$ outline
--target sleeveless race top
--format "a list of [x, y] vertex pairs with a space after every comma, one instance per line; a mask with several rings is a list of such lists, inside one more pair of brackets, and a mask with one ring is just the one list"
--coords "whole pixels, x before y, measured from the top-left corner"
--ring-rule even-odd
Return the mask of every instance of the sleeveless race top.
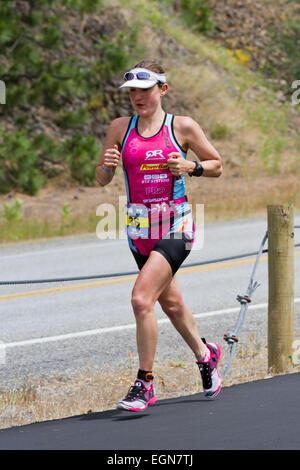
[[173, 176], [171, 172], [168, 168], [167, 160], [169, 159], [168, 154], [172, 152], [178, 152], [186, 159], [186, 154], [177, 141], [173, 129], [174, 115], [166, 113], [164, 120], [160, 129], [156, 134], [150, 137], [144, 137], [139, 134], [138, 129], [138, 115], [134, 115], [130, 120], [122, 145], [122, 159], [128, 203], [136, 203], [148, 205], [158, 203], [168, 203], [172, 201], [179, 203], [186, 201], [184, 175], [177, 177]]

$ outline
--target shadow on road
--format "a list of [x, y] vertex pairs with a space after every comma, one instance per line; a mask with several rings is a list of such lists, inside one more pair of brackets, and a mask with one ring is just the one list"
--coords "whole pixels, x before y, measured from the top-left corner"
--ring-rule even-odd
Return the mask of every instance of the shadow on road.
[[[99, 412], [95, 412], [87, 414], [81, 416], [80, 420], [84, 421], [101, 420], [124, 421], [138, 419], [149, 416], [150, 414], [149, 410], [153, 410], [152, 406], [147, 409], [148, 410], [137, 412], [133, 412], [124, 410], [120, 410], [116, 409]], [[220, 398], [212, 399], [207, 398], [202, 395], [198, 395], [194, 397], [169, 399], [167, 400], [162, 400], [158, 402], [153, 407], [158, 408], [166, 406], [170, 406], [187, 403], [189, 404], [194, 403], [196, 404], [200, 402], [207, 403], [218, 400]]]

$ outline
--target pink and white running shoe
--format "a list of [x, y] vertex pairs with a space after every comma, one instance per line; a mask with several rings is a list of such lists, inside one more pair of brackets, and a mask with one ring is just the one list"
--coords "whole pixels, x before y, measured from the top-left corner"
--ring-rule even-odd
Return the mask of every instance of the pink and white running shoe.
[[123, 400], [118, 403], [117, 408], [122, 410], [133, 411], [142, 411], [146, 409], [149, 405], [153, 404], [157, 401], [157, 397], [154, 390], [153, 383], [149, 383], [149, 388], [147, 388], [145, 384], [142, 380], [136, 379], [135, 383], [129, 390], [128, 394]]
[[222, 384], [222, 380], [217, 368], [217, 366], [221, 353], [220, 346], [216, 343], [206, 343], [205, 339], [202, 337], [203, 342], [204, 342], [211, 353], [208, 361], [197, 361], [198, 366], [201, 374], [203, 385], [203, 391], [205, 396], [209, 398], [216, 397], [219, 393], [221, 389]]

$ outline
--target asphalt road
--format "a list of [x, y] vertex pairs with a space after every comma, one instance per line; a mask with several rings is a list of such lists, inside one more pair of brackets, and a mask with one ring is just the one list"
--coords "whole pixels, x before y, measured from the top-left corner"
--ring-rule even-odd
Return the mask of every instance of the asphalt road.
[[[128, 365], [128, 350], [133, 353], [133, 361], [137, 361], [135, 338], [135, 327], [130, 298], [135, 276], [85, 281], [22, 285], [0, 286], [0, 389], [23, 383], [28, 374], [33, 378], [53, 374], [69, 374], [78, 369], [96, 365], [105, 368], [111, 368], [114, 363], [119, 367]], [[38, 279], [121, 272], [137, 270], [126, 240], [100, 240], [93, 235], [0, 246], [0, 270], [1, 280]], [[234, 327], [239, 308], [235, 295], [245, 293], [251, 274], [255, 257], [244, 259], [180, 270], [177, 275], [186, 302], [194, 314], [201, 334], [209, 341], [217, 341], [224, 345], [223, 334]], [[185, 264], [198, 262], [250, 252], [257, 251], [267, 228], [265, 218], [205, 224], [203, 249], [193, 249]], [[267, 271], [267, 256], [263, 256], [255, 277], [262, 284], [255, 293], [241, 337], [241, 344], [249, 338], [250, 333], [254, 333], [257, 340], [263, 342], [267, 336], [267, 306], [268, 294]], [[157, 351], [157, 361], [194, 359], [191, 354], [158, 305], [156, 309], [159, 325], [159, 341]], [[298, 248], [295, 259], [295, 331], [300, 333], [300, 257]], [[297, 230], [295, 241], [300, 242], [300, 229]], [[300, 225], [300, 215], [295, 216], [295, 223]]]
[[[89, 450], [111, 450], [102, 459], [97, 456], [97, 463], [106, 464], [104, 468], [110, 468], [109, 459], [119, 458], [123, 455], [119, 450], [130, 450], [129, 455], [141, 458], [134, 464], [125, 468], [145, 468], [150, 466], [154, 455], [156, 465], [160, 449], [177, 450], [177, 455], [188, 455], [186, 467], [200, 468], [202, 454], [194, 454], [193, 450], [283, 450], [300, 450], [300, 408], [299, 403], [300, 373], [296, 373], [228, 387], [223, 389], [218, 399], [209, 401], [201, 394], [160, 401], [142, 413], [133, 413], [115, 410], [89, 414], [65, 419], [32, 424], [0, 431], [0, 450]], [[152, 451], [150, 456], [139, 451], [148, 449]], [[168, 451], [164, 451], [163, 455], [168, 455]]]

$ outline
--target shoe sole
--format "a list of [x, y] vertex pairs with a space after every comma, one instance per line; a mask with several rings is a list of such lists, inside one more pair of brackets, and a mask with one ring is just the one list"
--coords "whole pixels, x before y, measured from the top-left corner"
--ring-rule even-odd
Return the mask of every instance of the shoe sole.
[[219, 386], [217, 390], [211, 395], [206, 394], [204, 393], [205, 398], [210, 399], [216, 398], [219, 394], [221, 390], [222, 386], [222, 380], [220, 375], [218, 371], [217, 372], [218, 376], [220, 380], [221, 381]]
[[158, 397], [154, 396], [147, 402], [143, 408], [132, 408], [128, 407], [125, 405], [121, 403], [120, 402], [117, 406], [117, 409], [134, 412], [143, 411], [147, 409], [149, 405], [150, 405], [154, 404], [157, 400], [157, 398]]

